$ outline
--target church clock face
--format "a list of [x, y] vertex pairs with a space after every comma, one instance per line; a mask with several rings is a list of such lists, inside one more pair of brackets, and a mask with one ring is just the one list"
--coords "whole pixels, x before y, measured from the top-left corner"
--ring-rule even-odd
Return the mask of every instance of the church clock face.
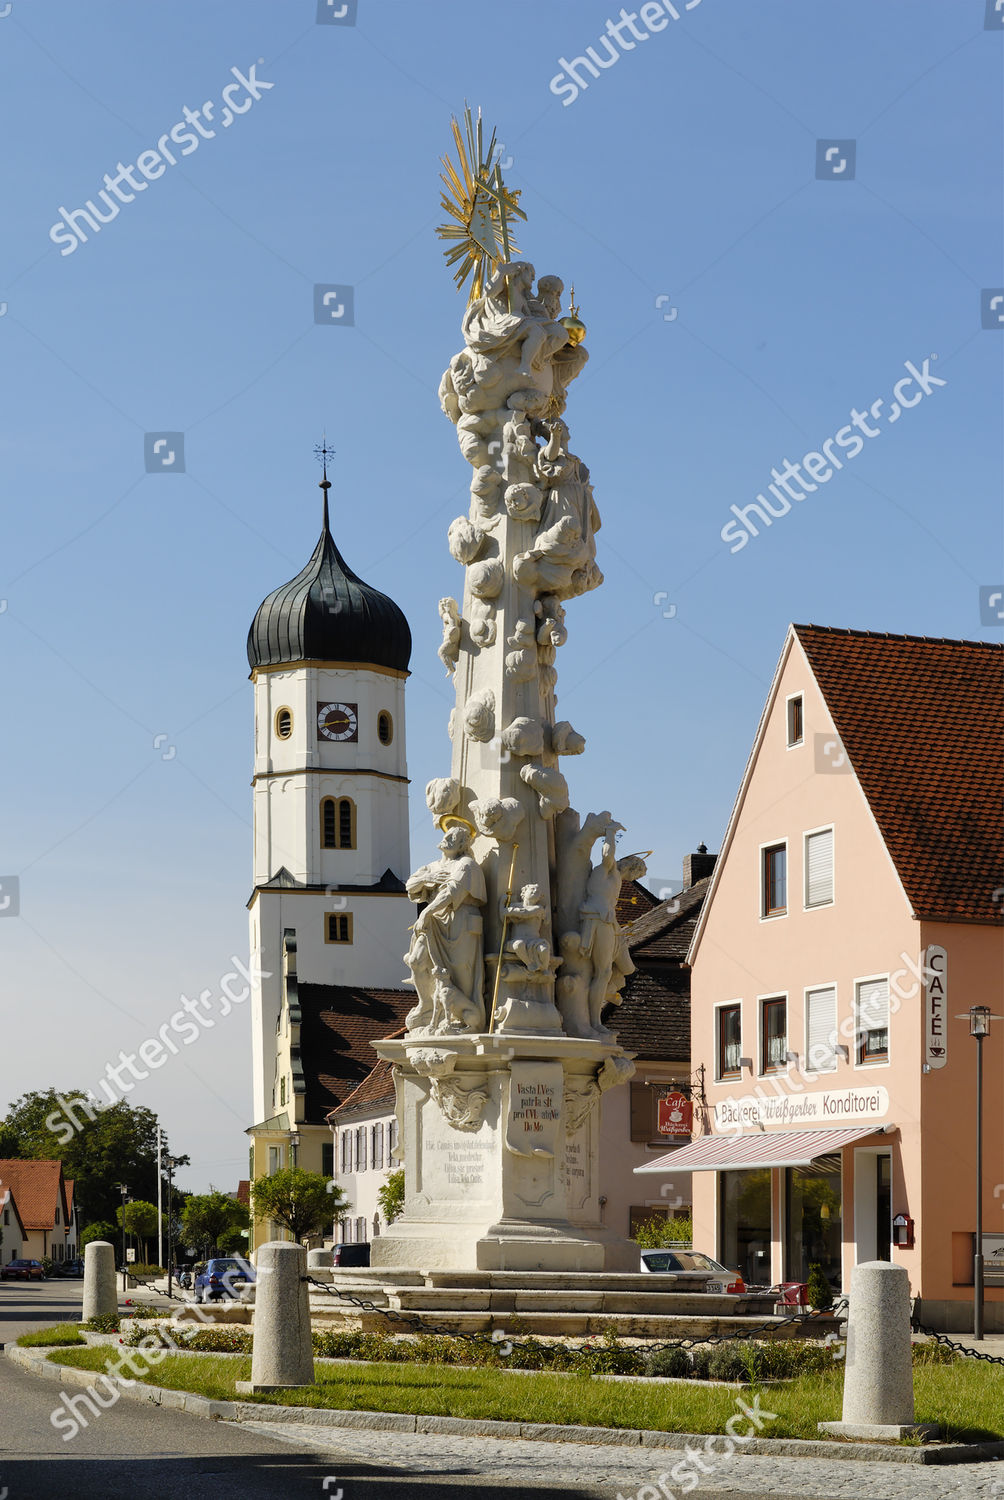
[[331, 741], [358, 741], [358, 718], [357, 705], [337, 702], [318, 703], [317, 724], [320, 735]]

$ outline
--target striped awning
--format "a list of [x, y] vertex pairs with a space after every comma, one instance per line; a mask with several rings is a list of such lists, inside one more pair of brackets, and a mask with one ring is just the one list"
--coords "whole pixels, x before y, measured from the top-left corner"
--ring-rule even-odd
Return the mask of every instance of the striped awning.
[[738, 1136], [726, 1135], [704, 1136], [666, 1155], [633, 1169], [635, 1174], [660, 1173], [686, 1171], [717, 1171], [750, 1169], [762, 1167], [806, 1167], [819, 1158], [866, 1137], [895, 1130], [895, 1126], [872, 1123], [864, 1126], [830, 1129], [778, 1132], [750, 1132]]

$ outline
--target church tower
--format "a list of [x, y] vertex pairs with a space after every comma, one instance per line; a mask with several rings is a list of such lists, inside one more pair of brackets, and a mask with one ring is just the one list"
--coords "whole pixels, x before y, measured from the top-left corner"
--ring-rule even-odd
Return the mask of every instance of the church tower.
[[[412, 643], [407, 620], [395, 602], [358, 578], [343, 560], [330, 532], [326, 470], [321, 534], [310, 560], [297, 576], [271, 593], [256, 612], [246, 643], [254, 688], [254, 888], [249, 902], [252, 973], [262, 971], [252, 990], [254, 1108], [252, 1176], [292, 1164], [328, 1171], [331, 1135], [324, 1116], [339, 1100], [337, 1051], [342, 1033], [365, 1027], [365, 1011], [385, 992], [400, 992], [414, 908], [402, 884], [410, 869], [408, 795], [405, 742], [405, 686]], [[386, 1035], [387, 1017], [373, 1017], [377, 1035]]]

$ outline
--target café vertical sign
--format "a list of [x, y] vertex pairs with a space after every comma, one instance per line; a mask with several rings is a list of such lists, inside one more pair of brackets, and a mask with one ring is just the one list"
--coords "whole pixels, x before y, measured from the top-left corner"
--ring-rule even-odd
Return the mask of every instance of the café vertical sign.
[[925, 1062], [929, 1069], [938, 1069], [944, 1067], [947, 1061], [947, 950], [941, 945], [929, 945], [926, 951], [924, 963], [925, 1027]]

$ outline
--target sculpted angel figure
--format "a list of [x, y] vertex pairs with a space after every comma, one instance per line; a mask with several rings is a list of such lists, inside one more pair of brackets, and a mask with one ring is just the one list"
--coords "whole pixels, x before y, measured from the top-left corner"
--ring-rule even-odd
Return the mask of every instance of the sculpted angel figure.
[[407, 880], [407, 893], [414, 902], [428, 902], [414, 924], [411, 946], [405, 957], [419, 1001], [405, 1019], [409, 1030], [430, 1030], [438, 1033], [481, 1030], [485, 1024], [482, 909], [487, 896], [483, 873], [471, 854], [472, 835], [466, 827], [456, 825], [448, 829], [439, 845], [444, 858], [421, 867]]
[[473, 302], [465, 313], [462, 326], [466, 345], [477, 355], [501, 354], [511, 346], [520, 345], [520, 374], [530, 381], [534, 371], [542, 367], [548, 355], [567, 342], [567, 330], [547, 318], [540, 305], [531, 297], [535, 273], [532, 264], [524, 262], [509, 262], [501, 265], [486, 286], [484, 295]]
[[546, 910], [540, 898], [541, 893], [539, 884], [531, 883], [522, 887], [519, 901], [505, 909], [510, 921], [507, 944], [507, 949], [528, 971], [535, 972], [546, 970], [551, 959], [549, 943], [541, 936], [541, 928]]

